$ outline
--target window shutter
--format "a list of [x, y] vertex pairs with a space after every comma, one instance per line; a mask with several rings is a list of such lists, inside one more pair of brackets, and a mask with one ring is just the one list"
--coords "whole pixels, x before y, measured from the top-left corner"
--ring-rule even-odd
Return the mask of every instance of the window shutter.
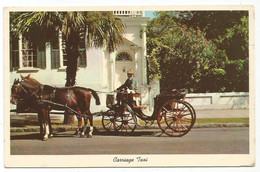
[[46, 67], [46, 55], [45, 51], [37, 51], [37, 67], [43, 69], [47, 68]]
[[51, 67], [52, 69], [56, 69], [60, 67], [60, 60], [59, 49], [53, 49], [52, 47], [51, 56]]

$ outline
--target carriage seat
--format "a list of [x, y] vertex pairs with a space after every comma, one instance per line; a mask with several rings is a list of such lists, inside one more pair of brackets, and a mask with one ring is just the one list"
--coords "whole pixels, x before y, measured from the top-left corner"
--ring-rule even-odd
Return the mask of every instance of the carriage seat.
[[135, 109], [147, 109], [147, 106], [134, 106]]

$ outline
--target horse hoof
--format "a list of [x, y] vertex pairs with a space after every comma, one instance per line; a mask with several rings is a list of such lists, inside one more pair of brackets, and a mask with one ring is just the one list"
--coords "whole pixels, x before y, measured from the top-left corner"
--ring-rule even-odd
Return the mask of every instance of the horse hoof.
[[80, 138], [84, 138], [84, 135], [80, 135]]
[[45, 137], [41, 140], [43, 141], [47, 141], [49, 139]]
[[88, 135], [87, 138], [92, 138], [92, 135]]
[[53, 138], [53, 134], [51, 134], [50, 133], [49, 138]]

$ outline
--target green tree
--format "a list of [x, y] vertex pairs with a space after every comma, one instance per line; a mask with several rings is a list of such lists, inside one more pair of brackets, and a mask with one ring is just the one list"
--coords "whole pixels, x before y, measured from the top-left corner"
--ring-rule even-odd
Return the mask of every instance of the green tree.
[[205, 32], [205, 37], [210, 40], [214, 42], [218, 48], [226, 52], [228, 59], [225, 69], [226, 70], [226, 74], [224, 78], [226, 86], [226, 91], [249, 91], [249, 31], [248, 11], [192, 11], [188, 12], [179, 11], [177, 12], [171, 12], [171, 18], [176, 21], [194, 29], [200, 29]]
[[147, 30], [147, 47], [150, 79], [159, 74], [161, 78], [161, 91], [166, 92], [174, 88], [186, 88], [193, 92], [205, 92], [225, 89], [225, 88], [221, 79], [226, 72], [224, 68], [224, 65], [227, 59], [225, 52], [219, 50], [213, 42], [206, 39], [205, 37], [205, 33], [200, 30], [196, 30], [192, 28], [187, 28], [186, 26], [176, 22], [171, 18], [168, 12], [160, 12], [157, 18], [153, 19], [148, 25]]
[[[167, 82], [175, 82], [176, 87], [186, 87], [195, 92], [199, 92], [240, 91], [248, 91], [249, 76], [248, 63], [248, 11], [165, 11], [156, 13], [157, 17], [152, 20], [148, 25], [147, 36], [148, 51], [149, 73], [151, 78], [157, 74], [162, 75], [161, 86], [166, 86], [174, 87]], [[167, 68], [170, 63], [171, 67]], [[167, 36], [169, 39], [165, 39]], [[177, 70], [183, 70], [180, 72]]]
[[[66, 81], [65, 86], [71, 86], [75, 85], [76, 76], [77, 70], [77, 60], [79, 56], [79, 51], [78, 49], [79, 45], [80, 33], [84, 32], [87, 36], [86, 37], [87, 47], [102, 47], [106, 46], [106, 48], [109, 52], [113, 52], [122, 42], [123, 38], [123, 34], [125, 31], [125, 26], [122, 20], [114, 16], [112, 12], [82, 12], [66, 11], [64, 12], [10, 12], [10, 30], [12, 35], [18, 37], [19, 33], [27, 37], [26, 38], [33, 42], [34, 45], [38, 48], [43, 48], [46, 42], [50, 42], [53, 43], [57, 42], [59, 33], [60, 32], [62, 33], [62, 37], [64, 41], [66, 46], [65, 50], [67, 54], [67, 58]], [[71, 123], [73, 118], [65, 118], [66, 122]]]

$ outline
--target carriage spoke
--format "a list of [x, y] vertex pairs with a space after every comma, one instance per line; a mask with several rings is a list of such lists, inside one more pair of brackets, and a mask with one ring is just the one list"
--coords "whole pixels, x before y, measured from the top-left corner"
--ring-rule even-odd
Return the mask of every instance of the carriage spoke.
[[109, 125], [108, 129], [109, 128], [110, 129], [112, 125], [112, 123], [108, 123]]
[[174, 110], [172, 103], [168, 103], [170, 104], [171, 111], [175, 111]]
[[109, 123], [105, 124], [106, 127], [108, 125], [111, 124], [111, 122], [107, 122]]
[[179, 132], [180, 135], [181, 133], [181, 132], [178, 124], [180, 123], [176, 122], [177, 127]]
[[129, 124], [128, 127], [132, 130], [133, 129]]
[[181, 123], [181, 120], [180, 123], [181, 127], [185, 130], [189, 130]]
[[[172, 136], [176, 127], [174, 127], [175, 125], [174, 124], [176, 123], [174, 123], [172, 129]], [[169, 127], [169, 126], [168, 125], [168, 127]]]
[[185, 122], [190, 123], [192, 122], [192, 119], [188, 118], [182, 118], [181, 120]]

